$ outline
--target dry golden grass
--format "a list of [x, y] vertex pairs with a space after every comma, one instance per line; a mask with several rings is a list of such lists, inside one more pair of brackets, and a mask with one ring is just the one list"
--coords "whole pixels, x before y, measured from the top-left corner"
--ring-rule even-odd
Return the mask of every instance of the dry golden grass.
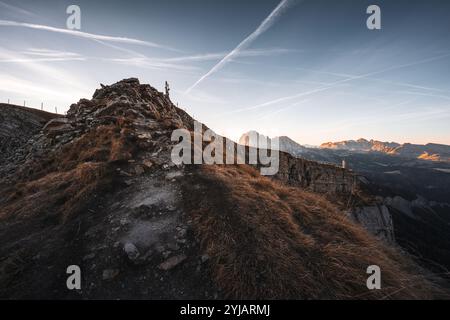
[[[203, 166], [196, 171], [194, 183], [199, 184], [203, 189], [193, 194], [191, 182], [186, 188], [185, 204], [193, 219], [195, 232], [211, 259], [212, 272], [218, 285], [229, 298], [246, 299], [278, 299], [282, 298], [301, 299], [429, 299], [440, 295], [440, 291], [422, 276], [411, 261], [371, 236], [363, 229], [349, 220], [331, 203], [321, 196], [285, 186], [261, 175], [253, 168], [246, 165], [236, 166]], [[374, 264], [380, 266], [382, 273], [382, 290], [367, 290], [367, 267]]]
[[97, 127], [71, 143], [64, 146], [60, 151], [50, 154], [45, 158], [25, 166], [17, 174], [17, 183], [1, 193], [1, 198], [6, 199], [0, 210], [0, 217], [7, 217], [26, 218], [41, 215], [53, 216], [56, 221], [63, 222], [87, 206], [94, 193], [108, 186], [115, 174], [111, 164], [131, 159], [134, 147], [129, 135], [129, 130], [115, 125]]

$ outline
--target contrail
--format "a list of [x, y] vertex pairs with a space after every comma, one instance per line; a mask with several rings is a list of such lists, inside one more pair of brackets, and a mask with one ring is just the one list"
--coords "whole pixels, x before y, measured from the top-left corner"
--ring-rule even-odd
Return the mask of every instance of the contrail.
[[13, 27], [18, 27], [34, 29], [65, 34], [87, 39], [105, 41], [123, 43], [132, 44], [151, 47], [176, 51], [175, 49], [168, 47], [155, 43], [132, 38], [101, 35], [83, 32], [79, 31], [59, 28], [43, 25], [33, 24], [14, 21], [4, 20], [0, 20], [0, 26]]
[[[218, 52], [216, 53], [210, 53], [194, 55], [177, 57], [164, 59], [165, 61], [172, 62], [190, 62], [205, 61], [216, 60], [224, 58], [228, 53], [226, 52]], [[242, 50], [239, 55], [241, 57], [249, 57], [268, 56], [293, 52], [298, 51], [296, 50], [280, 48], [269, 48], [267, 49], [254, 49]]]
[[0, 1], [0, 6], [5, 8], [8, 10], [21, 14], [28, 16], [36, 16], [36, 14], [35, 14], [30, 11], [23, 9], [19, 7], [8, 4], [2, 1]]
[[445, 58], [450, 56], [450, 54], [444, 54], [446, 55], [441, 55], [410, 63], [389, 67], [381, 70], [361, 75], [355, 76], [333, 82], [328, 85], [320, 87], [315, 89], [290, 96], [280, 98], [273, 100], [257, 105], [250, 107], [235, 110], [228, 113], [227, 114], [235, 113], [243, 111], [252, 110], [282, 102], [297, 98], [302, 97], [334, 88], [340, 84], [348, 82], [359, 79], [363, 79], [375, 75], [403, 68], [417, 65]]
[[[444, 92], [449, 92], [448, 90], [438, 89], [436, 88], [417, 85], [412, 84], [403, 82], [401, 82], [386, 80], [377, 78], [365, 77], [365, 79], [390, 84], [407, 87], [411, 88], [431, 91]], [[315, 73], [330, 75], [345, 78], [351, 77], [355, 77], [356, 75], [349, 74], [343, 73], [339, 73], [317, 70], [310, 69], [304, 68], [297, 68], [297, 69]]]
[[235, 56], [239, 54], [241, 50], [245, 49], [250, 46], [252, 42], [271, 27], [276, 21], [286, 10], [293, 2], [293, 0], [282, 0], [278, 5], [262, 23], [258, 27], [255, 31], [248, 36], [235, 48], [230, 52], [220, 61], [190, 87], [186, 90], [186, 94], [188, 93], [203, 81], [210, 76], [222, 68]]

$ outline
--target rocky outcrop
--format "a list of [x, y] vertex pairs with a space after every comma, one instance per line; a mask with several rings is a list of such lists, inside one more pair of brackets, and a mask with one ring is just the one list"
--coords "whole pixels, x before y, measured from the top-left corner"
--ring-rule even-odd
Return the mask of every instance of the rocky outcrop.
[[58, 115], [19, 106], [4, 104], [0, 104], [0, 164], [3, 166], [8, 159], [15, 161], [17, 157], [20, 157], [20, 148], [32, 137], [40, 131], [45, 123], [51, 119], [58, 117]]
[[320, 193], [337, 194], [349, 195], [353, 192], [357, 190], [359, 181], [356, 175], [351, 171], [329, 164], [325, 164], [294, 157], [286, 153], [280, 153], [280, 162], [279, 171], [275, 177], [292, 185], [298, 186], [311, 191]]
[[395, 238], [393, 220], [391, 214], [387, 206], [378, 204], [380, 205], [367, 206], [363, 207], [358, 207], [348, 212], [348, 216], [353, 220], [358, 223], [364, 226], [369, 232], [378, 237], [391, 244], [395, 243]]
[[[273, 177], [293, 186], [294, 186], [317, 193], [324, 194], [331, 198], [341, 198], [347, 205], [351, 204], [354, 208], [349, 211], [349, 216], [356, 222], [360, 224], [371, 233], [389, 243], [394, 243], [394, 230], [391, 216], [387, 207], [375, 201], [369, 206], [361, 205], [355, 206], [351, 201], [354, 196], [363, 192], [362, 187], [368, 181], [364, 178], [347, 169], [331, 164], [327, 164], [308, 160], [295, 156], [295, 153], [280, 152], [279, 155], [280, 160], [278, 173]], [[256, 132], [250, 132], [241, 136], [240, 143], [254, 147], [261, 146], [257, 144], [263, 142], [263, 143], [272, 144], [272, 140]], [[289, 144], [279, 144], [279, 149], [284, 151]], [[251, 142], [256, 139], [257, 143]]]
[[[314, 192], [324, 194], [332, 198], [338, 197], [348, 199], [347, 204], [351, 200], [354, 195], [363, 192], [362, 189], [365, 179], [350, 171], [336, 166], [316, 162], [294, 157], [288, 154], [280, 153], [280, 167], [276, 178], [286, 182], [291, 185], [298, 186], [304, 189]], [[387, 207], [379, 203], [374, 202], [374, 204], [369, 206], [363, 206], [359, 205], [350, 210], [348, 215], [351, 219], [360, 224], [367, 230], [374, 235], [390, 244], [395, 243], [394, 228], [391, 215]]]

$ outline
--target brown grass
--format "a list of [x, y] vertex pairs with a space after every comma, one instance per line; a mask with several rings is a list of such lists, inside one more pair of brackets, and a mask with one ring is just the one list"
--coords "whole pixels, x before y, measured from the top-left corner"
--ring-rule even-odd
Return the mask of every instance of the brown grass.
[[59, 151], [50, 154], [44, 159], [40, 159], [23, 167], [16, 175], [17, 180], [14, 185], [2, 193], [1, 198], [6, 199], [0, 210], [0, 217], [12, 217], [27, 218], [32, 216], [43, 215], [54, 217], [56, 221], [65, 221], [72, 216], [87, 206], [94, 193], [106, 188], [111, 182], [114, 177], [113, 165], [131, 159], [134, 148], [129, 129], [114, 125], [100, 126], [83, 135], [78, 139], [66, 145]]
[[[215, 280], [227, 297], [241, 299], [358, 299], [404, 299], [430, 299], [439, 294], [439, 290], [422, 276], [412, 262], [370, 235], [363, 229], [349, 220], [331, 203], [321, 196], [285, 186], [266, 177], [261, 177], [255, 169], [247, 165], [237, 166], [203, 166], [196, 171], [195, 180], [187, 185], [185, 201], [188, 210], [192, 216], [196, 235], [211, 259], [211, 265]], [[374, 264], [380, 266], [382, 273], [382, 290], [368, 290], [366, 286], [366, 268]], [[199, 192], [192, 192], [192, 183], [200, 184]]]

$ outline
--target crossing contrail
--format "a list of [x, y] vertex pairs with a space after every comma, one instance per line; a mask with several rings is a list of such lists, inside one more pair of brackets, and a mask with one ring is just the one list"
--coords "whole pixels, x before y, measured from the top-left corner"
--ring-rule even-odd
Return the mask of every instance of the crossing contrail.
[[432, 57], [410, 63], [392, 66], [384, 69], [360, 75], [353, 76], [340, 80], [331, 83], [309, 91], [299, 93], [294, 95], [283, 97], [253, 106], [239, 109], [231, 111], [228, 114], [257, 109], [278, 103], [279, 103], [306, 96], [334, 88], [341, 84], [349, 82], [354, 80], [367, 78], [372, 76], [399, 69], [407, 67], [414, 66], [426, 63], [445, 58], [450, 57], [450, 54], [441, 55]]
[[236, 47], [231, 51], [221, 60], [191, 86], [187, 89], [185, 93], [187, 94], [202, 82], [210, 76], [225, 66], [231, 59], [239, 54], [241, 50], [245, 49], [250, 46], [252, 42], [271, 27], [277, 20], [296, 0], [282, 0], [278, 5], [264, 20], [258, 27], [257, 29], [248, 36]]

